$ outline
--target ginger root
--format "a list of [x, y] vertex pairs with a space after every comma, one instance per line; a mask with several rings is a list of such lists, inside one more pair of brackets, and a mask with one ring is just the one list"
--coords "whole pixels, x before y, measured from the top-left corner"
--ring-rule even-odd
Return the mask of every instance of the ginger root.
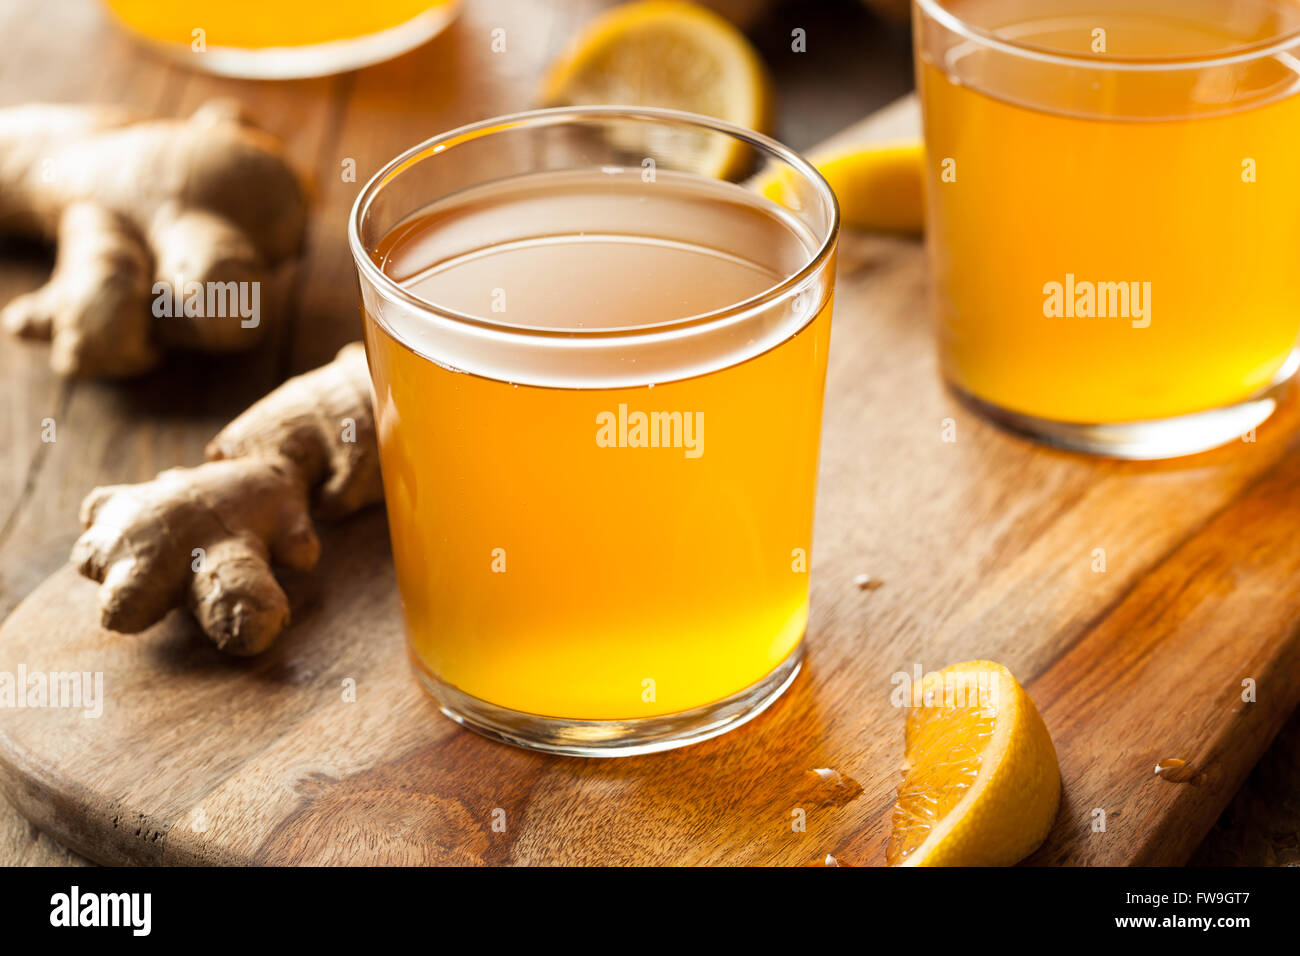
[[313, 497], [317, 514], [337, 518], [383, 499], [366, 357], [359, 342], [345, 346], [331, 363], [286, 382], [229, 423], [207, 446], [205, 465], [167, 470], [150, 482], [95, 488], [82, 503], [81, 518], [85, 531], [74, 546], [72, 559], [82, 574], [98, 582], [102, 626], [130, 634], [147, 628], [176, 607], [188, 607], [218, 648], [235, 655], [252, 655], [268, 648], [290, 620], [289, 602], [271, 570], [273, 565], [308, 571], [316, 565], [320, 548], [309, 514]]
[[[255, 128], [236, 104], [213, 100], [186, 119], [142, 120], [122, 109], [104, 106], [34, 105], [0, 109], [0, 229], [57, 242], [56, 264], [47, 284], [12, 301], [0, 313], [0, 323], [12, 334], [51, 340], [51, 366], [61, 375], [86, 378], [131, 376], [157, 365], [165, 346], [225, 352], [251, 348], [262, 339], [266, 326], [260, 315], [261, 285], [273, 267], [296, 253], [303, 239], [307, 208], [304, 187], [285, 160], [278, 140]], [[249, 316], [229, 305], [243, 289], [245, 312], [255, 290], [260, 314]], [[201, 310], [175, 307], [203, 289]], [[172, 307], [153, 308], [166, 287]]]

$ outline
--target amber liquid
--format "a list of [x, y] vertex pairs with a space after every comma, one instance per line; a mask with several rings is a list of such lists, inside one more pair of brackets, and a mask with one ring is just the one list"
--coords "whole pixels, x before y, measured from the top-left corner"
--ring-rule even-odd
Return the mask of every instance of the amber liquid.
[[[1292, 62], [1283, 57], [1188, 72], [1095, 74], [988, 53], [969, 43], [944, 64], [925, 62], [919, 72], [928, 156], [929, 242], [932, 250], [941, 354], [947, 376], [961, 389], [1001, 408], [1045, 419], [1077, 423], [1115, 423], [1174, 416], [1233, 404], [1267, 387], [1285, 365], [1300, 332], [1300, 113]], [[1103, 28], [1107, 57], [1202, 57], [1263, 42], [1300, 27], [1300, 5], [1270, 0], [1069, 0], [1049, 5], [1019, 0], [949, 0], [948, 9], [990, 32], [1049, 50], [1089, 55]], [[1137, 307], [1101, 283], [1122, 283], [1145, 300]], [[1052, 315], [1050, 282], [1075, 302]]]
[[451, 5], [456, 0], [381, 0], [365, 3], [322, 2], [318, 0], [154, 0], [105, 0], [106, 5], [127, 25], [147, 37], [161, 42], [189, 47], [195, 40], [194, 31], [201, 29], [207, 46], [247, 49], [306, 46], [363, 37], [405, 24], [425, 11]]
[[[828, 296], [788, 315], [788, 336], [760, 354], [713, 361], [713, 370], [683, 378], [655, 374], [632, 386], [600, 387], [598, 380], [549, 382], [544, 354], [531, 369], [463, 370], [446, 367], [437, 355], [423, 354], [419, 331], [392, 330], [376, 315], [367, 320], [367, 345], [376, 392], [386, 498], [410, 648], [420, 668], [463, 693], [515, 711], [575, 719], [630, 719], [676, 713], [726, 698], [761, 680], [796, 650], [808, 616], [808, 572], [830, 305]], [[380, 243], [375, 261], [405, 288], [429, 303], [518, 329], [570, 330], [579, 337], [602, 329], [657, 326], [728, 307], [769, 290], [809, 259], [809, 242], [772, 208], [735, 186], [662, 176], [651, 185], [596, 172], [515, 180], [474, 191], [405, 222]], [[631, 352], [610, 358], [610, 374], [624, 377], [639, 359]], [[637, 431], [637, 412], [658, 423], [658, 448], [648, 428]]]

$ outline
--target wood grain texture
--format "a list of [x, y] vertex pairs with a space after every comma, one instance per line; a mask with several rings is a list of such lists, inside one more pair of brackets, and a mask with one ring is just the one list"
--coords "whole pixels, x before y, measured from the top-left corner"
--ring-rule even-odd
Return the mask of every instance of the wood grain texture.
[[[0, 630], [0, 669], [103, 670], [108, 708], [100, 720], [54, 709], [0, 712], [0, 762], [8, 795], [24, 814], [80, 852], [104, 862], [335, 863], [808, 863], [830, 853], [851, 864], [881, 863], [901, 751], [901, 713], [890, 704], [891, 675], [981, 656], [1003, 661], [1028, 684], [1058, 744], [1067, 799], [1038, 863], [1179, 863], [1185, 861], [1300, 698], [1300, 550], [1292, 533], [1300, 519], [1300, 422], [1291, 403], [1249, 442], [1173, 463], [1125, 464], [1054, 453], [1007, 436], [962, 411], [938, 383], [925, 316], [923, 255], [914, 241], [844, 237], [829, 377], [807, 669], [784, 699], [746, 729], [682, 751], [614, 762], [549, 758], [490, 743], [443, 720], [407, 673], [382, 514], [367, 514], [330, 530], [320, 574], [291, 581], [296, 623], [274, 652], [255, 661], [230, 663], [204, 644], [181, 614], [136, 639], [102, 632], [92, 624], [94, 587], [65, 568], [38, 589]], [[813, 767], [833, 767], [860, 783], [860, 794], [845, 803], [805, 782]], [[907, 104], [853, 135], [895, 135], [914, 115]], [[1159, 779], [1153, 766], [1172, 757], [1188, 762], [1187, 783]], [[852, 578], [865, 570], [885, 583], [874, 592], [856, 589]], [[1258, 703], [1241, 702], [1244, 678], [1257, 682]], [[792, 832], [791, 812], [808, 811], [808, 832]], [[1106, 571], [1092, 570], [1097, 547], [1106, 549]], [[491, 830], [496, 809], [505, 810], [506, 832]], [[955, 422], [956, 442], [943, 441], [944, 419]], [[1091, 829], [1097, 807], [1106, 813], [1106, 831]], [[356, 681], [357, 701], [343, 700], [347, 680]]]
[[[172, 464], [196, 461], [215, 428], [284, 375], [319, 363], [358, 332], [355, 293], [341, 222], [368, 172], [406, 145], [460, 122], [527, 106], [536, 73], [598, 3], [471, 2], [451, 31], [421, 50], [355, 75], [283, 84], [242, 83], [188, 73], [142, 53], [87, 3], [6, 5], [0, 16], [14, 54], [0, 64], [0, 93], [8, 103], [37, 98], [122, 100], [162, 113], [185, 112], [212, 94], [237, 95], [282, 136], [317, 188], [309, 255], [293, 277], [294, 303], [270, 350], [220, 361], [185, 360], [132, 385], [64, 385], [48, 375], [41, 347], [5, 342], [0, 354], [6, 410], [0, 421], [0, 614], [37, 588], [0, 630], [0, 670], [103, 670], [106, 714], [93, 721], [66, 710], [0, 711], [0, 790], [47, 833], [100, 862], [354, 862], [621, 863], [811, 862], [829, 851], [849, 863], [881, 863], [901, 746], [901, 714], [889, 704], [890, 675], [986, 655], [1003, 661], [1029, 685], [1060, 748], [1066, 803], [1038, 862], [1184, 862], [1300, 697], [1297, 517], [1297, 413], [1291, 404], [1259, 431], [1258, 440], [1172, 463], [1140, 465], [1093, 461], [1031, 447], [968, 416], [939, 386], [925, 317], [923, 256], [915, 242], [846, 235], [842, 246], [819, 499], [809, 666], [782, 702], [740, 732], [675, 753], [608, 763], [542, 757], [490, 743], [451, 725], [417, 689], [404, 661], [382, 513], [364, 515], [328, 531], [321, 574], [290, 581], [296, 625], [270, 656], [232, 664], [208, 649], [179, 615], [139, 638], [108, 634], [92, 626], [94, 587], [67, 569], [36, 585], [65, 561], [80, 496], [96, 482], [141, 480]], [[828, 130], [807, 60], [777, 60], [793, 18], [769, 14], [768, 62], [792, 78], [793, 130]], [[50, 863], [76, 859], [11, 817], [0, 826], [0, 860]], [[48, 261], [6, 247], [0, 297], [37, 284]], [[903, 105], [846, 136], [890, 138], [915, 128], [914, 106]], [[862, 785], [848, 793], [811, 790], [805, 772], [829, 765]], [[1186, 759], [1187, 784], [1155, 778], [1156, 760]], [[486, 40], [496, 24], [511, 30], [510, 58], [492, 57]], [[55, 417], [60, 440], [41, 444], [39, 422]], [[1258, 681], [1259, 703], [1239, 700], [1244, 676]], [[885, 585], [862, 592], [851, 581], [865, 570]], [[807, 833], [790, 830], [793, 808], [808, 811]], [[1095, 547], [1107, 549], [1107, 572], [1091, 571]], [[357, 160], [357, 183], [339, 177], [346, 158]], [[1095, 807], [1107, 812], [1106, 832], [1091, 831]], [[506, 833], [490, 828], [494, 809], [506, 811]], [[356, 681], [357, 702], [343, 701], [343, 680]], [[946, 418], [955, 421], [957, 442], [941, 441]]]

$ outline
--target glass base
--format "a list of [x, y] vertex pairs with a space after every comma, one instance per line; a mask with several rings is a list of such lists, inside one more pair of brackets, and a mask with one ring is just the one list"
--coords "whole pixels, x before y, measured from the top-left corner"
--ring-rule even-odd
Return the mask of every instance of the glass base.
[[717, 736], [748, 722], [769, 707], [793, 682], [802, 665], [803, 644], [802, 640], [785, 660], [763, 679], [736, 694], [695, 709], [660, 716], [622, 720], [584, 720], [550, 717], [513, 711], [466, 694], [436, 678], [412, 653], [411, 658], [420, 684], [434, 698], [443, 713], [456, 722], [487, 737], [526, 749], [571, 756], [594, 757], [618, 757], [652, 753], [682, 747]]
[[947, 386], [967, 406], [985, 418], [1013, 433], [1056, 447], [1122, 459], [1149, 460], [1179, 457], [1204, 451], [1241, 438], [1268, 418], [1276, 409], [1300, 363], [1300, 349], [1293, 351], [1270, 384], [1253, 396], [1233, 405], [1170, 418], [1110, 424], [1084, 424], [1053, 421], [1006, 410], [968, 393], [950, 381]]
[[248, 48], [211, 46], [202, 52], [195, 52], [187, 45], [167, 43], [132, 30], [134, 34], [147, 42], [154, 48], [192, 68], [223, 76], [263, 80], [283, 80], [330, 75], [354, 70], [393, 58], [424, 44], [443, 30], [456, 15], [458, 4], [453, 2], [426, 11], [402, 24], [364, 36], [303, 46]]

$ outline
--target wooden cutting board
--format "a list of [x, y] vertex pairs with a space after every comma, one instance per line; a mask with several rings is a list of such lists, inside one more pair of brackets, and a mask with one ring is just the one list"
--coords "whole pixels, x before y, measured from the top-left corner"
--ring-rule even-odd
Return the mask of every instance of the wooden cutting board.
[[[1249, 441], [1171, 463], [1120, 463], [1055, 452], [1006, 435], [964, 411], [939, 383], [925, 305], [925, 263], [919, 242], [843, 235], [827, 395], [806, 668], [783, 699], [752, 723], [719, 739], [669, 753], [622, 760], [585, 760], [537, 755], [485, 740], [442, 717], [408, 672], [383, 512], [378, 509], [326, 530], [320, 572], [288, 579], [296, 623], [271, 653], [251, 661], [224, 660], [179, 613], [141, 636], [115, 635], [95, 626], [95, 586], [67, 567], [43, 583], [0, 628], [0, 673], [102, 672], [105, 704], [98, 719], [67, 709], [0, 709], [0, 787], [25, 816], [75, 850], [108, 863], [421, 864], [808, 864], [831, 854], [850, 865], [882, 863], [902, 748], [902, 712], [891, 704], [894, 677], [977, 657], [1001, 660], [1029, 687], [1056, 742], [1064, 783], [1062, 811], [1036, 863], [1167, 864], [1185, 861], [1300, 698], [1300, 414], [1291, 400]], [[908, 100], [843, 135], [842, 141], [890, 138], [916, 131], [916, 104]], [[840, 788], [809, 783], [813, 768], [834, 768], [846, 779]], [[862, 572], [882, 582], [875, 590], [854, 585]], [[798, 808], [807, 816], [804, 832], [791, 827]]]

